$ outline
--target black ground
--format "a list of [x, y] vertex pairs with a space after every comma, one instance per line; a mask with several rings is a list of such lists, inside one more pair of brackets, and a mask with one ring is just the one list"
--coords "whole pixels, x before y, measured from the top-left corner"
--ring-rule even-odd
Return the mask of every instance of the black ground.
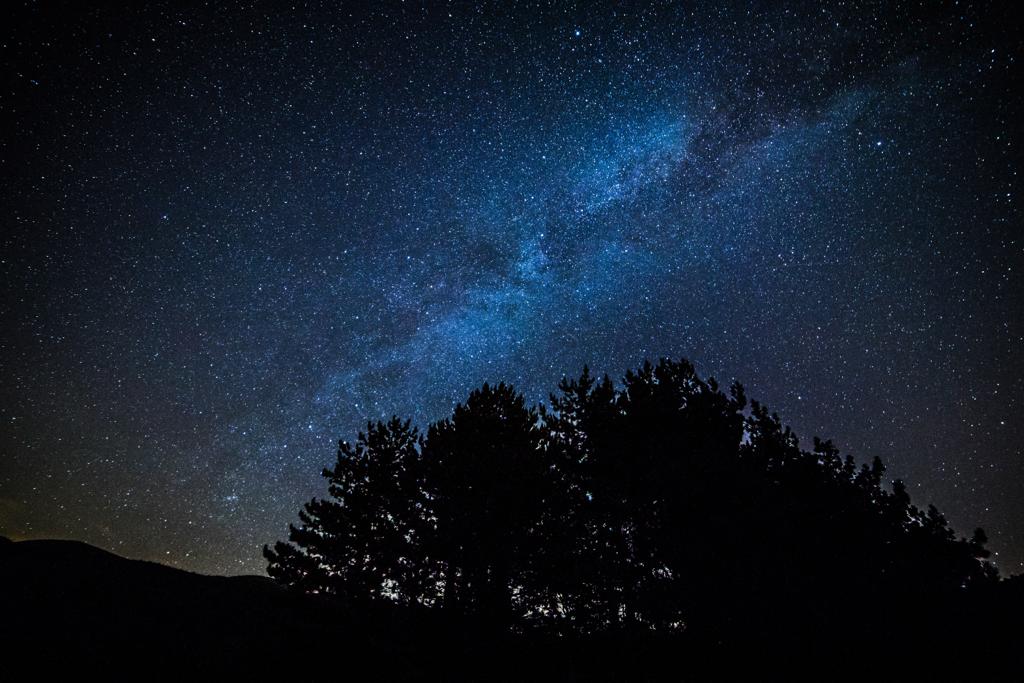
[[991, 594], [974, 596], [956, 620], [961, 626], [944, 641], [913, 636], [886, 649], [858, 642], [836, 643], [832, 649], [813, 651], [795, 642], [790, 649], [767, 649], [756, 644], [695, 642], [684, 637], [660, 638], [655, 635], [608, 634], [583, 640], [495, 633], [482, 624], [454, 623], [432, 613], [379, 608], [355, 610], [343, 603], [290, 593], [265, 577], [223, 577], [198, 575], [151, 562], [128, 560], [78, 541], [16, 541], [0, 540], [0, 650], [7, 665], [30, 663], [36, 670], [65, 669], [122, 676], [290, 671], [299, 678], [320, 671], [342, 680], [496, 680], [558, 679], [563, 680], [720, 680], [752, 675], [760, 680], [802, 676], [826, 679], [926, 680], [954, 675], [979, 678], [1020, 669], [1019, 636], [1024, 603], [1024, 580], [1003, 580]]

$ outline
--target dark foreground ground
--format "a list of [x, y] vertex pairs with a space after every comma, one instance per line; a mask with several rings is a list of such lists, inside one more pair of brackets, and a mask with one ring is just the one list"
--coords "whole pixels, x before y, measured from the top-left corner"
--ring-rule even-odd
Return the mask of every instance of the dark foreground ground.
[[703, 641], [697, 637], [614, 634], [580, 639], [504, 634], [481, 625], [446, 619], [433, 612], [384, 609], [354, 610], [344, 604], [289, 593], [265, 577], [222, 577], [198, 575], [150, 562], [128, 560], [83, 543], [67, 541], [0, 541], [0, 670], [22, 665], [37, 673], [59, 669], [127, 677], [262, 673], [286, 669], [294, 679], [327, 674], [334, 680], [734, 680], [834, 679], [857, 680], [1017, 679], [1024, 667], [1024, 582], [1019, 578], [1001, 582], [997, 589], [935, 615], [937, 626], [882, 639], [852, 630], [833, 636], [824, 633], [816, 643], [788, 642], [783, 632], [770, 643], [732, 643]]

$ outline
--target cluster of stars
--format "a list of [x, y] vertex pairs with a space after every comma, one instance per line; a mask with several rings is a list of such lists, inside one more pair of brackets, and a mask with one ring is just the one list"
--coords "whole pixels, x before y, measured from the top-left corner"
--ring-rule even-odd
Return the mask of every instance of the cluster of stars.
[[209, 573], [261, 572], [260, 546], [282, 537], [301, 502], [324, 491], [319, 472], [366, 421], [398, 414], [426, 427], [484, 381], [509, 381], [536, 402], [584, 364], [616, 376], [647, 358], [686, 357], [724, 382], [736, 378], [805, 436], [822, 435], [862, 460], [877, 455], [911, 484], [917, 504], [937, 503], [962, 533], [984, 525], [1004, 572], [1024, 569], [1024, 465], [1019, 414], [1024, 380], [1021, 218], [1016, 202], [1020, 101], [1009, 86], [1018, 68], [1019, 38], [986, 5], [864, 7], [844, 2], [812, 12], [722, 4], [491, 3], [307, 5], [276, 13], [227, 2], [191, 11], [156, 7], [126, 11], [25, 9], [4, 29], [2, 47], [13, 78], [0, 103], [9, 126], [0, 139], [7, 222], [0, 244], [4, 276], [0, 533], [16, 537], [67, 537]]

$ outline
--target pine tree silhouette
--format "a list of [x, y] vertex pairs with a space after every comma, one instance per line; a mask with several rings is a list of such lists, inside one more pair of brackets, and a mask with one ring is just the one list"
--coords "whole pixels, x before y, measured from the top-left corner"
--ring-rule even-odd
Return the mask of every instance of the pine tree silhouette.
[[424, 513], [425, 499], [419, 487], [419, 435], [409, 422], [394, 418], [388, 422], [369, 423], [365, 433], [360, 433], [354, 446], [344, 441], [340, 443], [335, 468], [322, 471], [329, 484], [330, 500], [312, 499], [299, 514], [301, 526], [290, 526], [290, 543], [277, 542], [273, 549], [265, 547], [264, 554], [269, 561], [268, 574], [283, 583], [307, 592], [339, 594], [356, 601], [385, 598], [403, 602], [425, 599], [430, 579], [421, 551], [430, 528]]
[[443, 601], [447, 608], [476, 614], [499, 623], [510, 623], [514, 614], [524, 610], [519, 590], [530, 567], [547, 486], [537, 413], [525, 406], [524, 398], [504, 383], [493, 387], [486, 384], [455, 409], [452, 418], [432, 425], [428, 431], [423, 456], [427, 474], [426, 485], [437, 527], [436, 552], [443, 568]]

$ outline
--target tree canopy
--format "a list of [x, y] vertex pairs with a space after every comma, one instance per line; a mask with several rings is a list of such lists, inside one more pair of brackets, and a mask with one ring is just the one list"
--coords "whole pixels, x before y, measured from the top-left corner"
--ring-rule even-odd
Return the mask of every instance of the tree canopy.
[[334, 468], [324, 470], [329, 498], [308, 501], [286, 541], [264, 549], [270, 576], [303, 592], [334, 594], [355, 602], [386, 602], [450, 612], [508, 628], [586, 634], [614, 631], [687, 632], [709, 638], [841, 638], [844, 624], [872, 624], [882, 630], [899, 628], [902, 616], [997, 578], [980, 529], [970, 538], [958, 538], [938, 509], [914, 506], [902, 481], [886, 482], [882, 460], [860, 465], [817, 437], [809, 450], [766, 406], [748, 399], [738, 383], [724, 392], [713, 379], [701, 379], [688, 361], [663, 360], [627, 373], [620, 386], [585, 369], [578, 378], [563, 380], [546, 406], [530, 407], [510, 385], [485, 385], [422, 435], [406, 420], [370, 423], [353, 445], [341, 441]]

